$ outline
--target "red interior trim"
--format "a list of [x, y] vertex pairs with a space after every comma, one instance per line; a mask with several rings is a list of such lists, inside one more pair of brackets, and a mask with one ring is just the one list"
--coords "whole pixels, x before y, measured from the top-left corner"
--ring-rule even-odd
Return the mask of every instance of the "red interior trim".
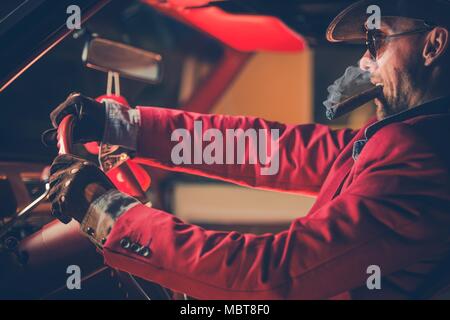
[[192, 8], [188, 8], [193, 6], [206, 4], [211, 1], [203, 0], [189, 0], [185, 1], [177, 0], [168, 0], [164, 2], [156, 0], [141, 0], [154, 7], [160, 11], [196, 28], [210, 35], [233, 49], [246, 52], [261, 51], [292, 52], [298, 52], [303, 50], [307, 47], [306, 40], [284, 24], [280, 19], [270, 16], [255, 15], [233, 14], [228, 13], [216, 7]]
[[199, 86], [185, 105], [180, 107], [180, 109], [190, 111], [202, 113], [208, 113], [214, 105], [226, 91], [226, 90], [252, 55], [253, 54], [236, 51], [225, 46], [224, 55], [220, 62], [206, 79]]

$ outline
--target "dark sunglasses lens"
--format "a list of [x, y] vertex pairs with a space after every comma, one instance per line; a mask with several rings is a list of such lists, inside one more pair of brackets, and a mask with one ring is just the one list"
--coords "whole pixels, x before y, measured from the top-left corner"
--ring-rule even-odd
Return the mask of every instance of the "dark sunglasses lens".
[[373, 58], [371, 59], [375, 59], [376, 55], [375, 48], [374, 46], [372, 32], [368, 31], [367, 30], [366, 37], [366, 42], [367, 50], [369, 50], [370, 56]]
[[379, 46], [379, 41], [375, 35], [374, 34], [374, 33], [369, 30], [368, 32], [367, 30], [366, 42], [367, 48], [370, 54], [373, 59], [376, 59], [377, 55], [377, 50]]

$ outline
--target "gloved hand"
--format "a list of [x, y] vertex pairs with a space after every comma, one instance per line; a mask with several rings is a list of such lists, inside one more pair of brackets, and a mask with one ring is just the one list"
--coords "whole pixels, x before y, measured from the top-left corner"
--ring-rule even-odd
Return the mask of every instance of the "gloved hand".
[[64, 223], [70, 222], [72, 218], [81, 223], [87, 212], [91, 203], [111, 189], [115, 188], [107, 176], [94, 164], [85, 160], [71, 155], [65, 154], [56, 157], [50, 169], [50, 176], [49, 180], [50, 186], [49, 199], [52, 204], [52, 211], [53, 215]]
[[54, 128], [43, 133], [42, 138], [43, 142], [48, 145], [56, 144], [56, 130], [63, 118], [68, 115], [71, 114], [75, 116], [76, 120], [73, 131], [73, 136], [72, 138], [75, 143], [84, 143], [94, 141], [100, 141], [103, 137], [106, 118], [105, 107], [103, 103], [100, 103], [90, 98], [77, 93], [71, 93], [68, 98], [51, 112], [50, 118]]

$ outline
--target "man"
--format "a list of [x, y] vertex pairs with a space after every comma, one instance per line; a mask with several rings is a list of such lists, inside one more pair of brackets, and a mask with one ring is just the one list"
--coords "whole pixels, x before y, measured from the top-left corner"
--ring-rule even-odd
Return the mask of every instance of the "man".
[[[145, 206], [115, 189], [103, 173], [93, 165], [71, 156], [58, 156], [51, 167], [51, 199], [55, 213], [72, 217], [81, 223], [81, 228], [103, 251], [106, 264], [200, 299], [301, 299], [428, 298], [441, 292], [446, 287], [450, 253], [450, 153], [447, 140], [450, 135], [450, 123], [448, 87], [450, 76], [449, 2], [439, 0], [389, 1], [361, 1], [344, 10], [330, 25], [326, 36], [330, 41], [367, 40], [368, 50], [360, 67], [372, 72], [372, 82], [384, 84], [384, 97], [376, 100], [378, 117], [359, 130], [332, 130], [322, 125], [286, 125], [255, 118], [198, 114], [144, 106], [133, 111], [109, 100], [105, 106], [80, 95], [72, 95], [50, 114], [55, 128], [69, 112], [78, 116], [73, 139], [84, 142], [94, 140], [126, 147], [134, 151], [136, 161], [176, 171], [212, 177], [247, 186], [282, 191], [317, 194], [317, 201], [307, 216], [293, 221], [288, 230], [275, 234], [257, 235], [209, 231], [186, 223], [167, 213]], [[193, 121], [202, 121], [204, 131], [213, 127], [223, 132], [228, 128], [279, 128], [280, 171], [275, 175], [260, 175], [260, 164], [213, 165], [199, 164], [173, 164], [170, 155], [175, 142], [170, 139], [172, 130], [182, 128], [193, 131]], [[380, 30], [366, 30], [367, 6], [375, 4], [381, 8], [382, 22]], [[381, 283], [368, 281], [373, 271], [381, 273]]]

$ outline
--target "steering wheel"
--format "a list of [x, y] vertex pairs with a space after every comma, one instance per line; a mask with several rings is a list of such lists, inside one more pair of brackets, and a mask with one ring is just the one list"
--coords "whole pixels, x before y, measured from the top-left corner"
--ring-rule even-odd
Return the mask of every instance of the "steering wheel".
[[72, 137], [73, 129], [75, 122], [75, 117], [72, 115], [66, 115], [61, 122], [58, 127], [57, 134], [57, 145], [59, 150], [59, 154], [73, 154], [73, 148]]
[[[172, 300], [172, 296], [167, 289], [155, 283], [147, 281], [142, 281], [138, 280], [129, 273], [121, 272], [123, 277], [129, 278], [129, 285], [134, 287], [135, 290], [140, 293], [142, 297], [149, 300], [153, 299], [166, 300]], [[57, 136], [57, 143], [59, 151], [59, 154], [72, 154], [74, 149], [72, 137], [73, 129], [76, 120], [73, 115], [68, 115], [63, 118], [58, 127]], [[123, 170], [121, 173], [125, 181], [132, 185], [133, 188], [141, 190], [139, 184], [136, 180], [131, 171]]]

